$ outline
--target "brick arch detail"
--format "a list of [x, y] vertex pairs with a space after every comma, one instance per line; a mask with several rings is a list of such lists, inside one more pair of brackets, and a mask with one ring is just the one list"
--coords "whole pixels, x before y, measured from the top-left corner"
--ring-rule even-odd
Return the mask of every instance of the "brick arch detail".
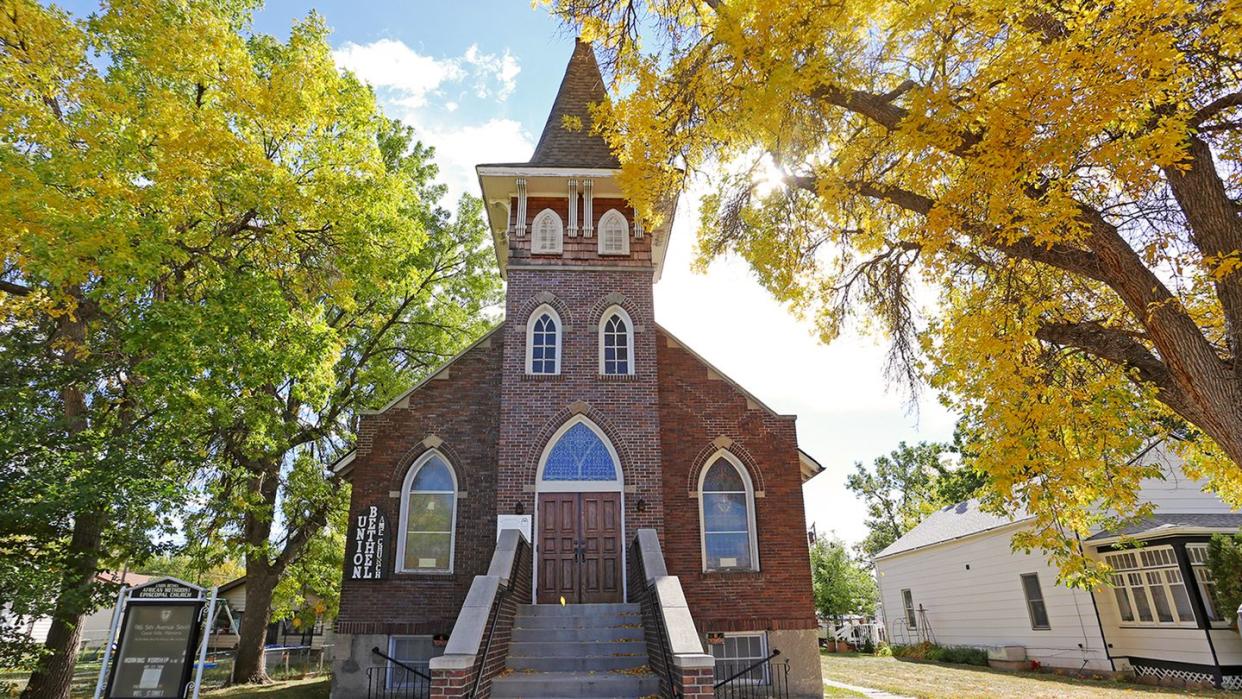
[[714, 442], [710, 442], [703, 447], [696, 456], [687, 476], [687, 493], [697, 495], [700, 476], [701, 472], [709, 465], [707, 461], [714, 454], [722, 450], [728, 452], [737, 458], [747, 470], [755, 493], [766, 491], [763, 473], [757, 462], [745, 447], [735, 441], [726, 447], [722, 447]]
[[614, 292], [605, 295], [596, 300], [589, 311], [589, 320], [592, 330], [597, 329], [603, 319], [603, 313], [612, 306], [618, 306], [626, 311], [635, 327], [631, 331], [638, 332], [637, 328], [643, 325], [639, 312], [633, 301], [621, 293]]
[[524, 334], [527, 327], [532, 313], [540, 306], [545, 304], [552, 307], [559, 314], [562, 326], [573, 326], [574, 321], [568, 305], [561, 299], [550, 292], [542, 291], [523, 301], [519, 308], [515, 324]]
[[618, 466], [621, 470], [622, 482], [627, 486], [633, 483], [632, 478], [626, 478], [626, 473], [632, 473], [630, 466], [634, 461], [627, 443], [620, 438], [620, 432], [607, 417], [589, 405], [583, 406], [577, 403], [561, 409], [546, 422], [537, 434], [526, 457], [522, 462], [522, 483], [534, 486], [540, 459], [552, 436], [569, 420], [580, 415], [592, 421], [607, 437], [621, 462]]
[[[467, 466], [467, 461], [448, 442], [442, 442], [435, 447], [425, 445], [424, 440], [420, 440], [408, 449], [401, 457], [391, 471], [389, 476], [390, 490], [400, 491], [402, 487], [408, 470], [423, 454], [434, 449], [444, 454], [457, 477], [459, 492], [467, 492], [471, 490], [469, 483], [477, 474]], [[435, 434], [432, 430], [428, 435]]]

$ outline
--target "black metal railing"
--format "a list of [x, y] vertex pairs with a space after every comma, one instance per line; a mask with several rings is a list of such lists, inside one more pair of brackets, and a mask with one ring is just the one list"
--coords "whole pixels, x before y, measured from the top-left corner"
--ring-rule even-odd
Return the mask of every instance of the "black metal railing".
[[428, 699], [431, 693], [431, 676], [427, 673], [389, 656], [376, 647], [371, 650], [373, 654], [387, 661], [387, 664], [373, 666], [367, 669], [368, 699]]
[[653, 630], [658, 640], [659, 651], [666, 682], [670, 690], [671, 696], [677, 699], [683, 695], [678, 690], [679, 685], [674, 674], [672, 655], [669, 645], [667, 631], [660, 608], [655, 584], [647, 585], [642, 607], [644, 622], [649, 618], [654, 620], [655, 627]]
[[786, 699], [789, 695], [789, 660], [772, 662], [781, 654], [779, 650], [773, 650], [772, 654], [765, 658], [754, 662], [718, 660], [716, 664], [716, 677], [725, 677], [714, 684], [715, 697], [775, 698]]
[[[472, 690], [469, 696], [477, 697], [483, 679], [487, 672], [488, 659], [497, 625], [502, 615], [504, 603], [511, 597], [516, 586], [515, 580], [511, 579], [509, 586], [498, 594], [494, 604], [495, 608], [484, 644], [483, 651], [479, 661]], [[523, 550], [525, 549], [524, 540], [519, 537], [511, 570], [511, 578], [520, 575]]]

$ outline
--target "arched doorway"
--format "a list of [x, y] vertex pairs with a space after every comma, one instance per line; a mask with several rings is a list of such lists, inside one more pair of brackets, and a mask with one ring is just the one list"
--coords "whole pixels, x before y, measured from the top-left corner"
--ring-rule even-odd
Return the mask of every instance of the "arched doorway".
[[599, 427], [585, 417], [577, 416], [564, 424], [550, 439], [541, 457], [536, 475], [535, 552], [535, 594], [537, 603], [596, 603], [619, 602], [625, 599], [625, 576], [623, 474], [615, 449]]

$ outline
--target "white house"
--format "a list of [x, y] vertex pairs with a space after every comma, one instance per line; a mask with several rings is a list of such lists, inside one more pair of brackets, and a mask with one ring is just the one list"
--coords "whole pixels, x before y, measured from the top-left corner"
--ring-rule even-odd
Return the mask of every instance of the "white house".
[[[1143, 481], [1141, 497], [1157, 506], [1152, 518], [1122, 531], [1097, 533], [1081, 543], [1088, 556], [1106, 561], [1114, 568], [1113, 586], [1090, 592], [1057, 585], [1057, 572], [1038, 551], [1027, 554], [1010, 550], [1011, 535], [1033, 524], [1025, 512], [1003, 517], [980, 511], [978, 500], [966, 501], [937, 511], [874, 558], [887, 632], [894, 644], [930, 640], [940, 644], [982, 647], [1023, 646], [1026, 657], [1045, 666], [1087, 671], [1132, 671], [1137, 675], [1211, 683], [1242, 690], [1242, 638], [1230, 625], [1231, 611], [1217, 610], [1212, 597], [1214, 585], [1206, 565], [1206, 543], [1213, 533], [1242, 530], [1242, 515], [1184, 475], [1175, 456], [1155, 448], [1142, 458], [1160, 465], [1166, 478]], [[1116, 546], [1124, 541], [1142, 541], [1142, 547]]]

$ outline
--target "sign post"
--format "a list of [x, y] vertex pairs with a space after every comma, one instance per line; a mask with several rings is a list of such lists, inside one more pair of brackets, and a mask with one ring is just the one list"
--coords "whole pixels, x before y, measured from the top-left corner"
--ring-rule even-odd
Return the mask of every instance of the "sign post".
[[205, 621], [201, 635], [201, 642], [195, 674], [192, 698], [198, 699], [200, 694], [202, 678], [205, 667], [209, 638], [214, 626], [214, 620], [218, 590], [218, 586], [212, 586], [206, 610]]
[[203, 588], [171, 578], [165, 578], [123, 591], [114, 618], [114, 627], [118, 614], [121, 618], [115, 661], [111, 662], [111, 642], [106, 650], [100, 678], [108, 677], [102, 689], [97, 682], [96, 697], [110, 699], [181, 699], [185, 696], [193, 668], [193, 655], [196, 643], [205, 632], [202, 620], [203, 607], [206, 601]]

